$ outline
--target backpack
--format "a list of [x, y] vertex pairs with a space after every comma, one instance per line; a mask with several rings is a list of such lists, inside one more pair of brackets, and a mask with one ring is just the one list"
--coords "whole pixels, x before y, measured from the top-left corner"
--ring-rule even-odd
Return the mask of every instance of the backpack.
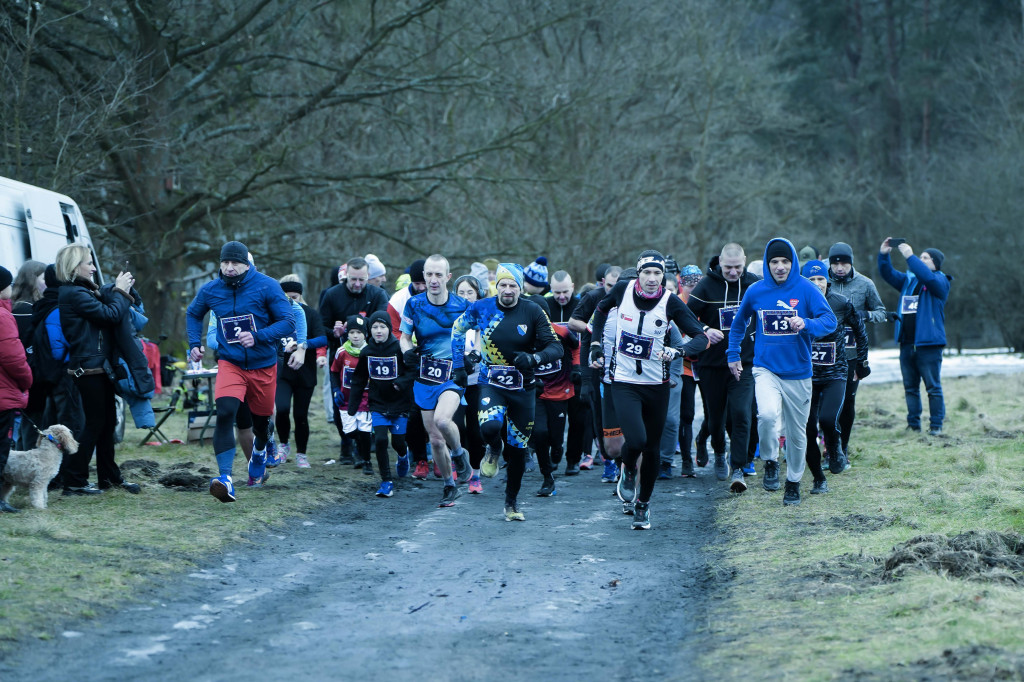
[[27, 348], [26, 356], [34, 377], [34, 381], [47, 383], [53, 385], [60, 383], [62, 376], [66, 371], [64, 363], [52, 357], [50, 340], [47, 329], [46, 318], [42, 318], [30, 332], [30, 344]]

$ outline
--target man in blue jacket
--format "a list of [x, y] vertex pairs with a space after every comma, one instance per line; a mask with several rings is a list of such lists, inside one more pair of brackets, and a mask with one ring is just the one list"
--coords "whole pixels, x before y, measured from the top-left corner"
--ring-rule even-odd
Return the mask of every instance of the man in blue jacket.
[[217, 315], [216, 335], [219, 357], [215, 395], [217, 416], [213, 442], [219, 475], [210, 482], [210, 494], [223, 502], [233, 502], [235, 498], [231, 475], [236, 446], [234, 432], [236, 414], [242, 402], [246, 402], [251, 410], [255, 440], [249, 464], [249, 486], [260, 486], [266, 479], [266, 448], [270, 436], [269, 423], [274, 410], [277, 368], [277, 349], [280, 339], [293, 333], [295, 325], [291, 304], [276, 280], [261, 273], [250, 265], [247, 246], [234, 240], [221, 247], [220, 270], [218, 278], [202, 286], [187, 309], [187, 330], [190, 349], [189, 360], [200, 362], [206, 349], [202, 345], [204, 316], [211, 310]]
[[749, 320], [756, 314], [753, 369], [758, 416], [758, 429], [761, 457], [765, 462], [762, 484], [767, 491], [779, 489], [778, 467], [780, 433], [786, 436], [787, 479], [783, 501], [785, 505], [800, 504], [799, 484], [805, 468], [806, 428], [812, 394], [811, 341], [835, 330], [837, 323], [834, 313], [817, 286], [801, 276], [797, 252], [789, 240], [774, 237], [766, 244], [762, 266], [764, 279], [751, 285], [742, 299], [730, 328], [727, 358], [729, 369], [738, 382], [742, 373], [741, 346]]
[[941, 434], [944, 418], [944, 402], [940, 379], [942, 353], [946, 343], [944, 324], [944, 307], [948, 297], [952, 278], [941, 271], [945, 255], [936, 248], [925, 249], [918, 257], [914, 255], [912, 247], [904, 241], [897, 247], [906, 260], [909, 272], [905, 273], [895, 270], [892, 264], [890, 237], [881, 244], [878, 257], [878, 268], [883, 279], [900, 292], [895, 322], [895, 337], [900, 346], [900, 361], [908, 413], [908, 430], [920, 432], [921, 426], [922, 404], [920, 394], [920, 382], [924, 381], [929, 401], [930, 425], [929, 434], [935, 436]]

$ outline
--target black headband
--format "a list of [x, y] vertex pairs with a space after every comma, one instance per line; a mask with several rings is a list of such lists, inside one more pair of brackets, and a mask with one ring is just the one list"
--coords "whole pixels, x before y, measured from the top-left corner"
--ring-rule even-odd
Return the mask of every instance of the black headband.
[[303, 286], [301, 282], [286, 281], [279, 284], [285, 293], [297, 293], [301, 295], [303, 292]]

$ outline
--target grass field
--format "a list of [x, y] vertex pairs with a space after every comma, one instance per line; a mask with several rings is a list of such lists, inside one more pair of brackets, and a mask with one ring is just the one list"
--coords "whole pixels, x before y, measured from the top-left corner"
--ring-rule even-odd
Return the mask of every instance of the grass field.
[[[718, 541], [709, 549], [711, 583], [723, 586], [714, 596], [706, 629], [712, 646], [700, 664], [709, 678], [797, 679], [910, 679], [933, 678], [1021, 679], [1024, 675], [1024, 639], [1020, 632], [1024, 601], [1024, 492], [1019, 473], [1024, 459], [1024, 374], [946, 380], [944, 386], [948, 414], [944, 436], [934, 437], [906, 431], [902, 385], [863, 386], [858, 393], [858, 417], [850, 447], [853, 469], [829, 478], [830, 494], [810, 496], [810, 474], [805, 474], [800, 507], [783, 507], [780, 492], [767, 493], [757, 478], [747, 493], [722, 500], [717, 509]], [[916, 537], [932, 535], [905, 551], [895, 549]], [[947, 547], [947, 537], [959, 535], [962, 546]]]
[[[254, 529], [286, 526], [300, 515], [345, 499], [358, 492], [372, 493], [377, 481], [346, 466], [322, 464], [337, 454], [337, 434], [332, 425], [326, 424], [321, 414], [311, 418], [310, 469], [296, 469], [293, 456], [288, 463], [272, 471], [271, 488], [250, 490], [245, 487], [246, 463], [240, 453], [235, 462], [235, 480], [239, 503], [223, 504], [211, 497], [204, 485], [200, 491], [165, 487], [157, 482], [158, 475], [147, 475], [125, 466], [124, 478], [144, 485], [138, 496], [117, 489], [95, 497], [65, 497], [51, 491], [48, 510], [32, 510], [23, 491], [16, 491], [11, 501], [24, 512], [17, 515], [0, 514], [0, 651], [10, 648], [22, 637], [50, 638], [61, 622], [92, 616], [120, 605], [137, 590], [190, 569], [205, 558], [230, 546], [248, 543]], [[178, 470], [208, 479], [214, 466], [211, 445], [138, 446], [143, 432], [129, 427], [117, 454], [118, 464], [140, 459], [152, 461], [164, 475], [177, 466]], [[169, 437], [185, 435], [185, 418], [178, 412], [163, 427]], [[282, 489], [295, 492], [287, 495], [275, 494]]]

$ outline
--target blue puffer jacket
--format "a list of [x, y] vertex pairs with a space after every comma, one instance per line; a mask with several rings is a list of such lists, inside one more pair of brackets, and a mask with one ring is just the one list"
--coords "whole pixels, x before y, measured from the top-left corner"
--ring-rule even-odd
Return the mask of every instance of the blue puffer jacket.
[[[900, 292], [900, 299], [908, 295], [912, 295], [917, 283], [921, 284], [918, 303], [914, 345], [923, 346], [946, 346], [946, 338], [944, 326], [944, 307], [949, 295], [952, 278], [940, 270], [933, 271], [915, 255], [911, 255], [907, 260], [909, 272], [905, 273], [895, 270], [892, 265], [891, 254], [884, 254], [880, 252], [878, 256], [878, 268], [883, 279]], [[895, 324], [895, 340], [899, 342], [902, 325], [902, 312]]]
[[187, 309], [187, 330], [190, 349], [202, 345], [203, 331], [203, 319], [208, 311], [212, 311], [221, 319], [248, 314], [252, 314], [255, 325], [255, 345], [247, 350], [239, 343], [228, 343], [218, 324], [217, 335], [219, 357], [245, 370], [260, 369], [276, 365], [279, 339], [293, 334], [295, 327], [294, 314], [289, 300], [276, 280], [251, 267], [240, 281], [233, 285], [226, 282], [220, 277], [204, 285]]

